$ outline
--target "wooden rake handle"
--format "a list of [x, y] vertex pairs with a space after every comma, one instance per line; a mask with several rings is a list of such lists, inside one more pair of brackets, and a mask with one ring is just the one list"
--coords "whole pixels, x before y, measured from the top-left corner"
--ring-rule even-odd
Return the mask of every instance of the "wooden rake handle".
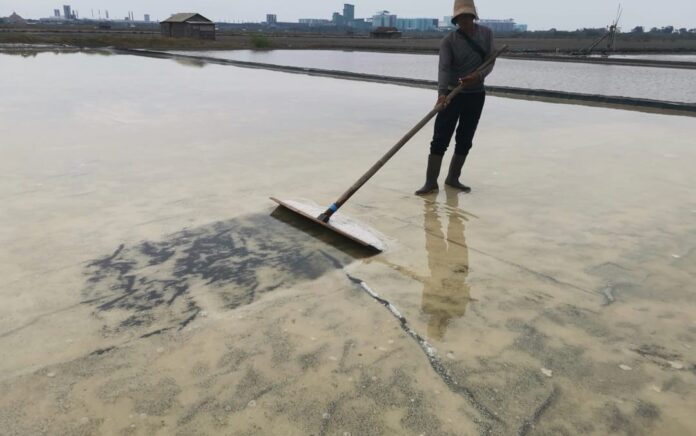
[[[335, 213], [368, 181], [407, 143], [434, 117], [444, 108], [444, 105], [437, 105], [400, 140], [376, 163], [352, 186], [334, 203], [323, 213], [317, 218], [327, 224], [331, 217]], [[501, 54], [507, 50], [508, 46], [504, 45], [499, 49], [495, 50], [481, 66], [476, 69], [475, 73], [480, 73], [491, 65]], [[448, 104], [459, 94], [464, 90], [464, 86], [460, 84], [447, 96], [446, 103]]]

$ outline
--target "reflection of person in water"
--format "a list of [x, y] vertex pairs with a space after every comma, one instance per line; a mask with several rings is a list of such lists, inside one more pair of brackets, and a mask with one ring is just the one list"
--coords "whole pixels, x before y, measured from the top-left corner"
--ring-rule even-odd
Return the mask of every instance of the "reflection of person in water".
[[428, 336], [433, 339], [442, 340], [451, 319], [462, 317], [465, 313], [470, 297], [470, 288], [466, 281], [469, 270], [468, 251], [464, 234], [464, 216], [458, 208], [458, 198], [457, 193], [447, 189], [448, 219], [447, 236], [444, 235], [438, 212], [437, 204], [425, 201], [424, 222], [426, 233], [426, 247], [431, 275], [429, 279], [425, 280], [422, 299], [422, 312], [430, 316], [428, 324]]

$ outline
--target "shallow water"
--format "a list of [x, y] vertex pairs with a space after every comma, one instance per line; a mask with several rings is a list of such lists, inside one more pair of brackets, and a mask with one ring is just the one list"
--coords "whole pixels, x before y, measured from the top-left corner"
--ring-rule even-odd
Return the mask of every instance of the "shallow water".
[[[495, 71], [486, 82], [491, 85], [585, 93], [592, 94], [641, 98], [680, 102], [696, 102], [696, 71], [664, 68], [653, 68], [587, 64], [499, 59]], [[437, 80], [438, 57], [434, 55], [312, 50], [283, 50], [261, 51], [239, 50], [228, 51], [177, 52], [184, 54], [199, 55], [245, 61], [305, 67], [428, 80]]]
[[638, 59], [642, 59], [663, 61], [684, 62], [696, 62], [696, 54], [625, 54], [621, 55], [612, 55], [609, 57], [615, 58]]
[[7, 79], [0, 83], [0, 151], [0, 200], [0, 434], [442, 434], [592, 434], [671, 435], [696, 433], [692, 412], [696, 399], [696, 302], [693, 285], [696, 274], [696, 200], [693, 195], [696, 126], [690, 118], [490, 97], [463, 181], [475, 188], [470, 196], [446, 190], [428, 198], [413, 197], [412, 190], [420, 186], [431, 126], [421, 133], [345, 206], [344, 212], [388, 236], [386, 253], [373, 257], [341, 239], [275, 211], [269, 195], [329, 204], [433, 105], [429, 90], [135, 57], [40, 54], [32, 58], [0, 56]]

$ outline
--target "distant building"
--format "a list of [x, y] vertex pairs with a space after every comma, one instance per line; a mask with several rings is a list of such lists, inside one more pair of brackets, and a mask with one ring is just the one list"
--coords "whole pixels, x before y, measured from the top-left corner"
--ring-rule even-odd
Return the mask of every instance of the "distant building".
[[346, 23], [349, 23], [355, 20], [355, 6], [351, 4], [344, 4], [343, 15], [343, 17]]
[[372, 38], [387, 39], [394, 39], [401, 38], [402, 34], [396, 27], [379, 27], [372, 31], [370, 34]]
[[348, 26], [353, 29], [360, 31], [368, 31], [372, 29], [372, 24], [371, 22], [364, 19], [355, 19], [347, 23]]
[[69, 5], [64, 5], [63, 8], [64, 14], [64, 18], [67, 19], [72, 19], [72, 15], [71, 6]]
[[151, 18], [149, 14], [145, 14], [144, 17], [144, 21], [146, 22], [150, 22], [151, 20]]
[[388, 13], [390, 11], [382, 11], [373, 16], [372, 21], [372, 27], [377, 29], [380, 28], [396, 28], [397, 22], [397, 15]]
[[61, 14], [60, 16], [60, 10], [58, 9], [54, 9], [54, 18], [60, 18]]
[[338, 12], [334, 12], [332, 18], [332, 23], [336, 25], [336, 26], [340, 26], [344, 25], [344, 17]]
[[513, 32], [515, 28], [516, 22], [512, 19], [502, 20], [488, 19], [484, 19], [479, 21], [479, 25], [480, 24], [489, 28], [495, 32], [503, 32], [501, 33], [509, 32]]
[[[495, 32], [500, 32], [504, 33], [509, 32], [527, 32], [527, 25], [515, 23], [514, 19], [508, 19], [504, 20], [498, 19], [482, 19], [478, 23], [489, 28]], [[452, 16], [445, 16], [441, 24], [441, 28], [455, 28], [457, 25], [452, 24]]]
[[332, 21], [325, 19], [304, 18], [300, 19], [299, 18], [299, 23], [310, 27], [315, 27], [328, 26], [332, 25]]
[[267, 14], [266, 17], [266, 22], [268, 25], [272, 25], [277, 24], [277, 15], [275, 14]]
[[437, 18], [397, 18], [396, 25], [397, 29], [401, 31], [435, 31], [438, 29], [439, 21]]
[[178, 13], [165, 20], [160, 23], [161, 29], [161, 34], [166, 37], [181, 38], [186, 38], [205, 39], [216, 40], [216, 35], [215, 24], [210, 20], [197, 13]]

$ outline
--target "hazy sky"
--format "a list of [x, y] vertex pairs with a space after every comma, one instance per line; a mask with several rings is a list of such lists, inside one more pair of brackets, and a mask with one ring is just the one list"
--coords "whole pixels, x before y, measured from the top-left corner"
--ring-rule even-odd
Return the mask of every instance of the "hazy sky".
[[[6, 16], [15, 11], [24, 17], [35, 18], [51, 16], [53, 9], [62, 9], [62, 4], [70, 4], [79, 11], [81, 17], [86, 18], [100, 10], [109, 10], [111, 17], [124, 17], [131, 9], [140, 20], [145, 13], [150, 13], [153, 19], [166, 19], [170, 13], [196, 11], [216, 21], [264, 21], [266, 13], [276, 13], [280, 21], [295, 21], [299, 18], [330, 18], [333, 12], [342, 10], [344, 0], [131, 0], [0, 0], [0, 16]], [[553, 27], [572, 30], [584, 27], [603, 27], [613, 20], [619, 1], [607, 0], [478, 0], [477, 4], [482, 18], [513, 18], [519, 23], [529, 24], [530, 29], [547, 29]], [[625, 31], [641, 24], [647, 27], [672, 25], [679, 27], [696, 28], [696, 0], [623, 0], [624, 14], [621, 24]], [[442, 17], [451, 14], [453, 0], [355, 0], [356, 17], [367, 17], [379, 10], [385, 9], [402, 17]]]

